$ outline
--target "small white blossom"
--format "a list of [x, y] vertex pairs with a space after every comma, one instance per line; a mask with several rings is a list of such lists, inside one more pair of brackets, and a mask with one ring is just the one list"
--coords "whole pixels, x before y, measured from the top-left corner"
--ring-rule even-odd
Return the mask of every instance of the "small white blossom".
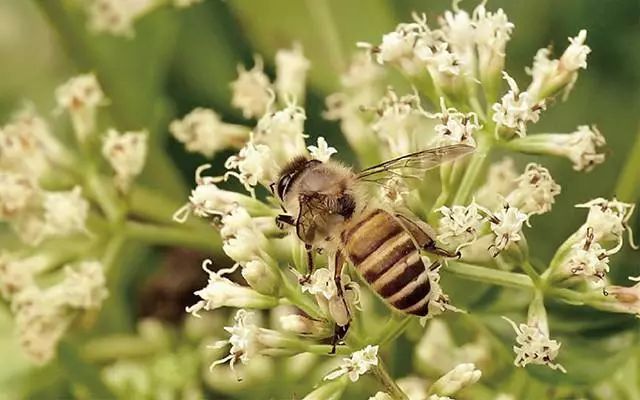
[[292, 155], [297, 155], [306, 153], [306, 149], [304, 129], [304, 123], [306, 119], [305, 110], [294, 103], [289, 103], [286, 107], [280, 110], [266, 113], [258, 122], [254, 131], [254, 140], [255, 144], [265, 145], [269, 147], [272, 161], [281, 167], [291, 160]]
[[496, 236], [492, 248], [494, 248], [496, 254], [505, 249], [510, 243], [521, 241], [521, 232], [523, 224], [528, 220], [528, 216], [516, 208], [507, 205], [490, 218], [491, 225], [491, 229]]
[[526, 166], [524, 173], [515, 180], [519, 184], [505, 199], [507, 203], [517, 208], [522, 212], [529, 215], [546, 213], [551, 210], [552, 206], [555, 202], [555, 197], [560, 194], [561, 188], [553, 179], [547, 169], [538, 164], [531, 163]]
[[415, 93], [405, 95], [399, 98], [392, 88], [388, 88], [386, 95], [380, 100], [376, 108], [376, 118], [371, 125], [371, 129], [383, 140], [388, 144], [392, 156], [403, 155], [411, 152], [414, 144], [413, 138], [418, 126], [418, 122], [425, 117], [425, 113], [421, 108], [419, 96]]
[[316, 159], [322, 162], [327, 162], [333, 154], [337, 153], [337, 151], [334, 147], [330, 147], [324, 138], [325, 137], [318, 137], [317, 142], [317, 146], [312, 145], [307, 147], [311, 156]]
[[329, 300], [337, 296], [337, 288], [333, 279], [333, 275], [329, 269], [325, 268], [319, 268], [313, 272], [308, 282], [307, 282], [302, 285], [302, 291], [307, 292], [313, 295], [322, 295], [325, 299]]
[[[463, 310], [451, 305], [448, 295], [444, 293], [440, 284], [439, 285], [440, 277], [437, 269], [429, 269], [427, 273], [430, 283], [430, 291], [427, 316], [420, 321], [424, 325], [427, 319], [431, 319], [447, 311], [460, 312], [464, 312]], [[429, 265], [432, 263], [425, 257], [422, 258], [425, 265]]]
[[[148, 11], [154, 6], [154, 0], [90, 0], [88, 7], [88, 25], [90, 30], [97, 33], [107, 33], [116, 36], [132, 37], [134, 32], [133, 27], [135, 20]], [[176, 0], [183, 2], [186, 0]]]
[[440, 42], [434, 45], [420, 45], [425, 42], [418, 42], [418, 46], [415, 51], [416, 57], [425, 63], [430, 73], [438, 83], [443, 83], [443, 78], [447, 77], [456, 76], [461, 74], [461, 63], [457, 56], [449, 48], [449, 44], [445, 42]]
[[604, 279], [609, 270], [609, 260], [607, 252], [600, 244], [594, 241], [593, 231], [589, 230], [582, 241], [575, 244], [567, 257], [567, 261], [563, 265], [563, 269], [570, 275], [574, 275], [587, 277], [597, 286], [604, 284]]
[[381, 187], [380, 190], [382, 198], [387, 201], [396, 206], [401, 206], [405, 204], [405, 200], [406, 196], [411, 192], [406, 182], [406, 180], [400, 177], [394, 176], [386, 181]]
[[96, 116], [96, 109], [106, 103], [104, 94], [97, 80], [96, 75], [91, 73], [76, 76], [70, 79], [62, 85], [57, 88], [55, 92], [56, 101], [60, 110], [66, 110], [70, 115], [74, 130], [78, 140], [83, 141], [95, 130]]
[[480, 379], [482, 372], [476, 368], [473, 363], [464, 363], [456, 366], [456, 367], [440, 378], [430, 387], [430, 392], [442, 396], [449, 396], [476, 382]]
[[621, 202], [615, 199], [609, 200], [602, 198], [596, 198], [586, 203], [575, 205], [579, 208], [588, 208], [589, 212], [586, 222], [581, 229], [586, 232], [591, 228], [596, 242], [616, 242], [615, 246], [607, 252], [610, 254], [617, 252], [622, 246], [624, 231], [628, 232], [631, 246], [636, 247], [632, 240], [633, 235], [628, 222], [635, 208], [634, 204]]
[[0, 294], [6, 300], [11, 300], [12, 296], [29, 287], [35, 285], [34, 276], [47, 265], [46, 257], [37, 255], [25, 258], [21, 258], [13, 254], [4, 252], [0, 252]]
[[239, 309], [234, 316], [234, 325], [229, 327], [224, 328], [230, 335], [229, 340], [220, 341], [210, 347], [219, 348], [230, 345], [229, 355], [222, 359], [216, 361], [211, 364], [210, 369], [213, 369], [215, 366], [229, 362], [232, 370], [234, 369], [234, 365], [239, 361], [245, 365], [259, 350], [259, 343], [257, 338], [258, 334], [258, 326], [251, 320], [255, 319], [255, 314], [248, 312], [243, 309]]
[[199, 311], [203, 310], [213, 310], [222, 307], [232, 307], [263, 308], [274, 307], [277, 303], [277, 299], [263, 295], [248, 287], [242, 286], [222, 276], [235, 271], [240, 266], [237, 264], [232, 268], [213, 271], [207, 267], [213, 263], [207, 259], [203, 262], [202, 267], [209, 275], [209, 279], [206, 287], [193, 293], [202, 299], [196, 303], [186, 308], [186, 311], [199, 318]]
[[450, 208], [446, 206], [442, 207], [435, 211], [442, 213], [442, 218], [440, 218], [438, 226], [438, 234], [437, 239], [445, 245], [455, 245], [457, 250], [473, 242], [476, 238], [481, 225], [485, 220], [484, 216], [480, 214], [480, 209], [476, 203], [472, 202], [469, 206], [454, 205]]
[[447, 108], [445, 102], [444, 98], [440, 97], [441, 112], [432, 116], [441, 120], [441, 123], [436, 125], [435, 129], [437, 136], [436, 141], [438, 145], [466, 144], [475, 147], [475, 141], [473, 137], [474, 132], [480, 128], [478, 121], [477, 115], [473, 113], [464, 114], [453, 108]]
[[256, 259], [245, 263], [242, 268], [242, 275], [249, 285], [252, 288], [258, 292], [267, 295], [277, 295], [280, 284], [280, 277], [262, 260]]
[[290, 98], [303, 100], [307, 72], [310, 67], [310, 63], [308, 59], [304, 57], [302, 47], [299, 43], [295, 43], [292, 49], [279, 49], [275, 56], [276, 72], [276, 78], [275, 85], [278, 96], [282, 99], [286, 99]]
[[60, 143], [53, 135], [44, 119], [39, 116], [31, 107], [27, 106], [12, 116], [9, 122], [4, 127], [0, 128], [0, 168], [4, 170], [23, 174], [30, 177], [35, 181], [39, 178], [52, 166], [52, 162], [63, 162], [68, 161], [66, 152]]
[[483, 2], [475, 8], [473, 13], [475, 28], [475, 39], [478, 51], [478, 66], [482, 80], [492, 79], [492, 77], [497, 76], [504, 66], [505, 49], [506, 45], [510, 38], [514, 25], [508, 20], [507, 16], [501, 8], [492, 13], [486, 10]]
[[595, 126], [590, 127], [586, 125], [580, 125], [575, 132], [568, 134], [552, 134], [544, 135], [547, 140], [544, 145], [546, 153], [566, 157], [573, 163], [573, 169], [577, 171], [589, 171], [599, 164], [603, 163], [606, 157], [605, 153], [598, 150], [606, 145], [606, 141], [604, 137]]
[[540, 113], [545, 107], [544, 101], [536, 101], [527, 91], [521, 93], [516, 83], [506, 72], [503, 72], [504, 79], [508, 82], [510, 89], [502, 98], [500, 103], [495, 103], [492, 107], [494, 113], [492, 118], [499, 126], [511, 129], [520, 137], [526, 136], [526, 127], [529, 122], [534, 123], [539, 120]]
[[249, 130], [243, 126], [225, 123], [221, 120], [219, 115], [212, 110], [204, 108], [196, 108], [181, 119], [172, 121], [169, 127], [170, 132], [179, 141], [184, 144], [187, 151], [200, 153], [209, 158], [213, 157], [215, 153], [228, 148], [233, 147], [239, 148], [249, 139]]
[[38, 197], [39, 189], [32, 180], [20, 174], [10, 172], [0, 171], [0, 220], [9, 220], [23, 213]]
[[102, 150], [102, 154], [109, 163], [115, 172], [115, 183], [121, 191], [127, 191], [133, 179], [141, 173], [145, 163], [147, 152], [147, 139], [148, 135], [146, 131], [135, 131], [120, 133], [114, 129], [110, 129], [103, 141]]
[[555, 340], [551, 340], [544, 328], [534, 321], [524, 324], [516, 325], [510, 318], [502, 317], [511, 324], [517, 335], [516, 340], [517, 345], [513, 347], [516, 357], [513, 365], [520, 367], [524, 367], [529, 364], [546, 365], [555, 370], [556, 369], [566, 373], [566, 370], [560, 364], [552, 363], [558, 354], [561, 344]]
[[239, 172], [231, 171], [227, 172], [226, 176], [235, 176], [253, 196], [254, 192], [253, 187], [260, 183], [267, 186], [269, 182], [274, 181], [280, 168], [274, 158], [273, 152], [269, 146], [262, 144], [256, 144], [249, 141], [240, 151], [237, 155], [229, 157], [225, 163], [225, 167], [229, 170], [237, 169]]
[[312, 319], [303, 315], [297, 314], [289, 314], [280, 316], [279, 322], [283, 330], [302, 335], [307, 335], [321, 337], [326, 337], [331, 335], [333, 330], [331, 326], [325, 322]]
[[247, 70], [242, 66], [238, 66], [238, 78], [231, 83], [232, 93], [231, 105], [242, 110], [244, 118], [257, 118], [263, 116], [268, 110], [270, 105], [274, 100], [274, 96], [269, 78], [263, 71], [263, 59], [256, 55], [253, 69]]
[[338, 369], [330, 373], [323, 378], [326, 380], [332, 380], [344, 375], [347, 375], [352, 382], [356, 382], [360, 376], [365, 374], [373, 367], [378, 366], [378, 357], [377, 359], [378, 346], [367, 345], [364, 349], [355, 352], [348, 358], [343, 358], [342, 363]]
[[49, 192], [45, 192], [43, 198], [44, 220], [44, 224], [47, 235], [58, 236], [65, 236], [77, 233], [87, 233], [86, 222], [90, 207], [89, 203], [82, 195], [82, 190], [78, 185], [69, 191]]
[[107, 296], [106, 281], [103, 266], [100, 262], [94, 261], [85, 261], [72, 266], [65, 267], [65, 279], [59, 284], [52, 289], [59, 293], [59, 301], [64, 304], [70, 307], [80, 309], [98, 309]]
[[[349, 322], [350, 307], [359, 307], [360, 292], [358, 284], [351, 281], [348, 275], [343, 275], [342, 282], [344, 289], [344, 299], [338, 295], [338, 289], [336, 285], [332, 271], [327, 268], [317, 268], [307, 281], [302, 283], [302, 291], [315, 295], [317, 301], [323, 311], [340, 326], [344, 326]], [[345, 301], [347, 306], [349, 309], [345, 309]]]
[[586, 59], [591, 50], [588, 46], [584, 45], [587, 34], [586, 30], [582, 29], [575, 38], [569, 38], [570, 44], [560, 58], [560, 63], [562, 67], [568, 70], [573, 71], [580, 69], [586, 69], [587, 65]]
[[370, 56], [363, 52], [358, 52], [353, 57], [345, 73], [340, 77], [341, 84], [346, 88], [358, 88], [363, 89], [379, 81], [384, 75], [384, 69], [374, 62]]

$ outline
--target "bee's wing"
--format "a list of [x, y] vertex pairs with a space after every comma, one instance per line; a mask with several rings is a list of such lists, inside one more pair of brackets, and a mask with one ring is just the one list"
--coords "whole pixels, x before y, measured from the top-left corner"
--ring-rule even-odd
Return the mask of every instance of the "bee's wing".
[[393, 177], [412, 178], [420, 179], [425, 171], [433, 168], [443, 163], [451, 161], [475, 151], [475, 147], [462, 144], [456, 144], [429, 149], [409, 154], [395, 158], [365, 169], [356, 175], [358, 180], [377, 183], [383, 183]]

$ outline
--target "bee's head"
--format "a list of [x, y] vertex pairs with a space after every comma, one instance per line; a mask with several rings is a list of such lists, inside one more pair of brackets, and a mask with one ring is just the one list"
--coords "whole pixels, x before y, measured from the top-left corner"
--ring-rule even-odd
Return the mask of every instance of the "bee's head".
[[270, 185], [271, 190], [274, 195], [277, 195], [280, 200], [283, 201], [285, 196], [293, 183], [300, 175], [304, 170], [313, 165], [321, 163], [321, 161], [313, 159], [309, 159], [305, 156], [299, 156], [294, 158], [285, 165], [280, 172], [277, 180]]

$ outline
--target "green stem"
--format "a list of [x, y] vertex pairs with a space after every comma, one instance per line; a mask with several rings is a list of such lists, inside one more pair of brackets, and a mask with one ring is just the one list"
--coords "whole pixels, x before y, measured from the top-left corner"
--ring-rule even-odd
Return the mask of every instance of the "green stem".
[[412, 317], [407, 315], [401, 315], [400, 317], [395, 312], [375, 342], [382, 346], [387, 343], [394, 341], [396, 339], [405, 331], [412, 319]]
[[539, 287], [542, 281], [541, 277], [540, 276], [536, 270], [528, 260], [526, 260], [522, 262], [521, 266], [523, 270], [531, 279], [537, 288], [538, 287]]
[[146, 242], [158, 245], [165, 245], [182, 246], [210, 253], [216, 253], [220, 251], [221, 245], [221, 241], [218, 234], [215, 230], [203, 231], [189, 230], [182, 228], [167, 226], [163, 226], [129, 221], [125, 225], [125, 235], [129, 238]]
[[373, 373], [383, 385], [387, 393], [395, 400], [409, 400], [408, 397], [397, 384], [391, 376], [383, 364], [382, 360], [379, 360], [377, 366], [372, 369]]
[[453, 204], [463, 205], [467, 203], [472, 192], [475, 187], [479, 177], [489, 159], [488, 155], [491, 149], [492, 142], [491, 135], [485, 132], [479, 136], [477, 149], [471, 157], [471, 160], [468, 166], [458, 189], [452, 203]]
[[124, 216], [124, 209], [114, 194], [100, 177], [92, 166], [90, 166], [85, 179], [85, 184], [91, 198], [96, 201], [110, 223], [115, 224], [122, 220]]
[[466, 279], [502, 286], [516, 288], [534, 289], [533, 281], [527, 275], [516, 273], [496, 270], [484, 267], [469, 264], [455, 261], [457, 262], [450, 262], [442, 271], [446, 273]]
[[615, 196], [620, 200], [626, 202], [635, 203], [640, 196], [640, 129], [636, 137], [635, 143], [630, 151], [621, 173], [619, 174], [615, 188]]
[[120, 359], [142, 357], [156, 354], [164, 347], [159, 343], [137, 336], [121, 335], [113, 335], [97, 338], [92, 340], [82, 347], [82, 354], [88, 361], [98, 363]]

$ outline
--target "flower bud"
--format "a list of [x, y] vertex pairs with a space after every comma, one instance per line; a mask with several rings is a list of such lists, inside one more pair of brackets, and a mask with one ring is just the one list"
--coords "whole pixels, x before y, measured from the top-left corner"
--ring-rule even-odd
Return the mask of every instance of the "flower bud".
[[436, 381], [430, 388], [430, 392], [442, 396], [449, 396], [478, 381], [482, 374], [480, 370], [476, 369], [474, 363], [463, 363], [465, 364], [460, 364]]
[[102, 154], [109, 163], [115, 172], [115, 183], [120, 191], [125, 192], [128, 190], [133, 179], [141, 173], [144, 166], [147, 154], [147, 143], [148, 133], [145, 131], [133, 131], [120, 133], [114, 129], [110, 129], [104, 139], [102, 149]]
[[307, 335], [317, 337], [327, 337], [332, 334], [333, 328], [323, 321], [318, 321], [302, 315], [296, 314], [290, 314], [288, 315], [284, 315], [280, 317], [280, 324], [284, 330], [303, 335]]
[[72, 123], [77, 139], [82, 143], [87, 137], [87, 136], [95, 131], [96, 117], [96, 108], [105, 104], [105, 98], [101, 88], [94, 74], [84, 74], [72, 78], [62, 85], [57, 88], [55, 94], [59, 109], [68, 111], [71, 118]]
[[244, 265], [241, 272], [243, 277], [252, 288], [258, 292], [267, 295], [276, 295], [278, 291], [280, 283], [281, 283], [280, 276], [275, 273], [264, 261], [257, 259], [248, 262]]

